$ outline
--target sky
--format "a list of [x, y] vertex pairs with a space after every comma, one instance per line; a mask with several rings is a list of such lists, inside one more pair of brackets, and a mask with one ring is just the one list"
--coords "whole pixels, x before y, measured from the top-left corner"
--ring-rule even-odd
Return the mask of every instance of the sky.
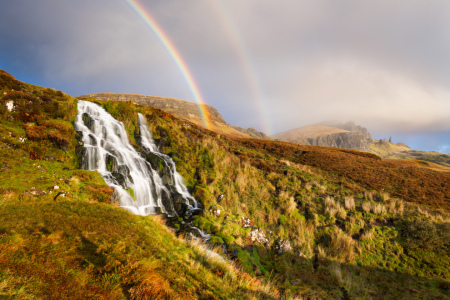
[[[367, 128], [374, 138], [392, 138], [393, 142], [404, 142], [414, 149], [450, 153], [450, 4], [448, 0], [379, 0], [373, 1], [341, 0], [133, 0], [143, 7], [142, 12], [149, 13], [170, 41], [192, 76], [205, 103], [215, 107], [230, 124], [248, 128], [252, 127], [270, 134], [325, 121], [352, 121]], [[0, 0], [0, 67], [22, 81], [63, 91], [73, 96], [101, 92], [131, 93], [171, 97], [191, 101], [197, 100], [176, 62], [152, 30], [125, 0]]]

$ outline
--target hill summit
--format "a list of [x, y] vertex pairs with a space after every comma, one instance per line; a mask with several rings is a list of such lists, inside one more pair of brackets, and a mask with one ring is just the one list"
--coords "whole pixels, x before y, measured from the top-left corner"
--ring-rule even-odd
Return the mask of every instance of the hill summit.
[[[136, 94], [116, 93], [97, 93], [79, 96], [81, 97], [92, 98], [102, 101], [130, 101], [136, 104], [144, 106], [149, 106], [161, 109], [182, 119], [192, 122], [197, 125], [203, 126], [203, 121], [199, 109], [198, 104], [193, 102], [174, 98]], [[246, 138], [251, 137], [255, 138], [270, 139], [269, 136], [252, 128], [246, 129], [241, 127], [229, 125], [218, 111], [213, 107], [206, 104], [202, 104], [202, 108], [208, 113], [211, 124], [210, 129], [220, 134], [225, 134], [240, 138]]]
[[335, 122], [325, 122], [318, 124], [305, 126], [279, 133], [274, 136], [275, 138], [283, 141], [306, 145], [322, 146], [329, 147], [350, 149], [370, 152], [371, 150], [369, 144], [372, 143], [372, 138], [367, 129], [352, 122], [343, 123]]

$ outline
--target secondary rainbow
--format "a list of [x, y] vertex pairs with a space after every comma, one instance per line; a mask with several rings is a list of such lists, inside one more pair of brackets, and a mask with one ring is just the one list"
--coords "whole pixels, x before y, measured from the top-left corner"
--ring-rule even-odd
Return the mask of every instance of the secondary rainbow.
[[238, 55], [245, 73], [253, 98], [261, 116], [261, 122], [263, 127], [263, 131], [269, 135], [274, 133], [269, 112], [269, 107], [263, 96], [261, 85], [259, 83], [258, 77], [249, 54], [234, 22], [227, 9], [221, 0], [214, 0], [210, 2], [218, 13], [226, 30], [228, 35], [231, 39], [236, 52]]
[[203, 98], [197, 85], [194, 79], [185, 62], [180, 54], [168, 37], [147, 10], [136, 0], [123, 0], [128, 4], [131, 9], [137, 13], [137, 14], [152, 31], [156, 36], [165, 48], [172, 58], [178, 67], [186, 81], [193, 95], [198, 107], [205, 128], [209, 129], [211, 126], [211, 122], [203, 100]]

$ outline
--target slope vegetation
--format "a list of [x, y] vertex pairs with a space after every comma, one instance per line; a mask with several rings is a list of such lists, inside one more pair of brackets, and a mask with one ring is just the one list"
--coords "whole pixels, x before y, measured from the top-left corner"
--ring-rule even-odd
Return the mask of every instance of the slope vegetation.
[[[373, 154], [350, 150], [298, 145], [285, 142], [236, 138], [210, 131], [158, 109], [136, 105], [131, 102], [96, 101], [125, 125], [131, 142], [138, 148], [134, 140], [138, 111], [146, 117], [151, 131], [162, 152], [172, 157], [191, 192], [206, 207], [201, 214], [187, 218], [138, 217], [114, 206], [114, 195], [96, 173], [77, 169], [76, 134], [69, 129], [76, 112], [76, 100], [59, 92], [19, 83], [2, 72], [0, 108], [3, 166], [1, 174], [0, 227], [0, 295], [22, 298], [73, 298], [74, 292], [82, 298], [125, 299], [276, 299], [284, 298], [335, 299], [449, 299], [450, 281], [449, 173], [435, 171], [418, 162], [384, 160]], [[210, 241], [232, 265], [182, 239], [184, 222], [189, 222], [214, 235]], [[45, 109], [41, 102], [46, 93], [55, 109]], [[13, 89], [24, 93], [13, 99], [9, 97]], [[10, 112], [7, 105], [12, 99], [16, 107]]]
[[[142, 217], [136, 216], [116, 206], [113, 190], [108, 187], [98, 173], [78, 169], [77, 143], [72, 125], [76, 112], [76, 99], [59, 92], [18, 82], [7, 73], [0, 71], [0, 280], [0, 298], [9, 299], [249, 299], [275, 299], [278, 292], [270, 287], [252, 279], [249, 275], [204, 249], [201, 244], [177, 238], [158, 216]], [[137, 114], [127, 106], [117, 106], [125, 114]]]

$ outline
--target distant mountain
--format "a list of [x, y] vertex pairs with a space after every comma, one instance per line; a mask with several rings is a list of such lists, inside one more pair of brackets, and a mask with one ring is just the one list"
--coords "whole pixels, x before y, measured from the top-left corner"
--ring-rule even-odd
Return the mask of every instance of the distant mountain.
[[372, 141], [372, 137], [366, 128], [357, 125], [353, 122], [341, 123], [334, 122], [332, 123], [324, 123], [313, 125], [305, 126], [273, 135], [275, 139], [305, 145], [309, 145], [329, 147], [350, 149], [371, 152], [370, 144]]

